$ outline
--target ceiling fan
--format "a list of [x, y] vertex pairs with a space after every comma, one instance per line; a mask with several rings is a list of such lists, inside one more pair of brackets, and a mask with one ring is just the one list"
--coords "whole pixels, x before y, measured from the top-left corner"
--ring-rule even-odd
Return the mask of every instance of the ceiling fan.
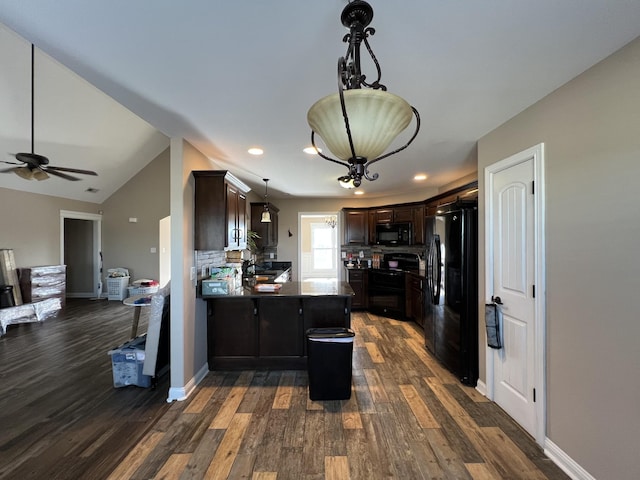
[[31, 152], [27, 153], [21, 152], [14, 155], [18, 162], [0, 160], [0, 162], [17, 166], [0, 170], [0, 173], [8, 173], [13, 172], [25, 179], [45, 180], [51, 175], [57, 176], [66, 180], [75, 181], [81, 180], [81, 178], [63, 172], [98, 176], [96, 172], [86, 170], [63, 167], [51, 166], [47, 157], [34, 153], [34, 57], [35, 49], [33, 43], [31, 46]]

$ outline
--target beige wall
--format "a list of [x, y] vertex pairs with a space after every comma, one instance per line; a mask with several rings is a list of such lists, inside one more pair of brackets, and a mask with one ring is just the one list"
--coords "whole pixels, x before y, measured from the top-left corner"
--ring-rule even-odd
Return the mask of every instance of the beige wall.
[[171, 233], [171, 350], [170, 354], [171, 372], [169, 400], [185, 399], [207, 371], [206, 312], [205, 302], [196, 298], [196, 289], [190, 274], [191, 268], [195, 266], [194, 233], [194, 201], [195, 185], [191, 171], [217, 168], [207, 158], [182, 138], [172, 138], [170, 151]]
[[[159, 220], [169, 215], [170, 208], [169, 179], [169, 149], [166, 149], [111, 196], [102, 204], [103, 216], [102, 226], [103, 234], [103, 258], [105, 275], [108, 268], [123, 267], [129, 270], [131, 281], [142, 278], [158, 280], [159, 276]], [[130, 223], [128, 218], [137, 218], [137, 223]], [[150, 252], [152, 248], [156, 248], [155, 253]]]
[[0, 249], [13, 249], [16, 265], [20, 267], [26, 267], [59, 264], [61, 251], [60, 210], [97, 214], [101, 207], [97, 204], [66, 199], [50, 196], [28, 193], [4, 188], [0, 188], [0, 243]]
[[[640, 384], [637, 379], [640, 368], [640, 309], [637, 299], [640, 288], [640, 256], [637, 252], [640, 238], [640, 217], [637, 192], [640, 179], [640, 37], [620, 51], [589, 70], [481, 139], [478, 144], [478, 161], [481, 195], [484, 195], [483, 170], [486, 166], [541, 142], [545, 144], [546, 219], [547, 347], [547, 437], [595, 478], [619, 480], [637, 478], [639, 468]], [[480, 296], [484, 298], [484, 264], [480, 263]], [[484, 228], [481, 221], [480, 253], [484, 251]]]

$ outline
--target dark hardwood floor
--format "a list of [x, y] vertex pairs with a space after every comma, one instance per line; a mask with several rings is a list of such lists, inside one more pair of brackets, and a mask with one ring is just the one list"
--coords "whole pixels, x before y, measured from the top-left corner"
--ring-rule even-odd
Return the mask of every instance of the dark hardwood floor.
[[[306, 371], [274, 371], [211, 372], [185, 402], [166, 403], [168, 381], [165, 375], [155, 390], [136, 387], [114, 388], [108, 350], [129, 339], [133, 311], [119, 302], [70, 300], [62, 314], [43, 323], [12, 326], [0, 340], [0, 377], [4, 391], [0, 399], [0, 478], [23, 479], [41, 478], [62, 479], [198, 479], [202, 478], [303, 479], [568, 479], [545, 455], [532, 439], [493, 403], [461, 384], [423, 350], [421, 329], [415, 325], [365, 313], [354, 313], [353, 387], [350, 401], [310, 401]], [[145, 313], [138, 331], [147, 331]]]

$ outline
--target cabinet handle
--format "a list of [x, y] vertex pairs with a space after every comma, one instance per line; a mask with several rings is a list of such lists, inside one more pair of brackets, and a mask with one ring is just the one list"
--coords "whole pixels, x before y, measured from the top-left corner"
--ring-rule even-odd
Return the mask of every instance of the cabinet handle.
[[237, 239], [239, 240], [243, 238], [243, 230], [241, 229], [237, 229], [238, 231], [238, 237]]

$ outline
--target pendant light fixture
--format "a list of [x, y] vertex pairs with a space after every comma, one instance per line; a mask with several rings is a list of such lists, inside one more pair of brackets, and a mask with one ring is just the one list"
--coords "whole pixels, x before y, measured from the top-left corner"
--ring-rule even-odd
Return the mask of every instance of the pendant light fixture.
[[[311, 141], [319, 156], [324, 159], [347, 167], [348, 173], [340, 178], [341, 182], [347, 183], [351, 181], [355, 187], [360, 186], [362, 178], [372, 181], [378, 179], [378, 173], [369, 173], [369, 166], [374, 163], [405, 149], [415, 138], [420, 128], [420, 118], [417, 110], [400, 97], [387, 92], [385, 86], [380, 84], [381, 68], [366, 38], [375, 33], [375, 29], [368, 27], [373, 17], [373, 8], [364, 0], [354, 0], [346, 5], [341, 15], [341, 22], [350, 32], [344, 36], [343, 41], [348, 44], [346, 55], [338, 60], [338, 92], [318, 100], [308, 111], [307, 120], [312, 130]], [[365, 75], [361, 73], [360, 58], [360, 47], [363, 42], [376, 67], [378, 78], [369, 84]], [[397, 135], [409, 125], [413, 115], [416, 119], [416, 130], [405, 145], [388, 153], [383, 154]], [[331, 158], [325, 155], [315, 146], [315, 133], [320, 136], [329, 149], [338, 159]]]
[[269, 179], [262, 179], [265, 183], [265, 200], [264, 209], [262, 213], [261, 219], [261, 223], [270, 223], [271, 221], [271, 214], [269, 210], [268, 197], [268, 183]]

